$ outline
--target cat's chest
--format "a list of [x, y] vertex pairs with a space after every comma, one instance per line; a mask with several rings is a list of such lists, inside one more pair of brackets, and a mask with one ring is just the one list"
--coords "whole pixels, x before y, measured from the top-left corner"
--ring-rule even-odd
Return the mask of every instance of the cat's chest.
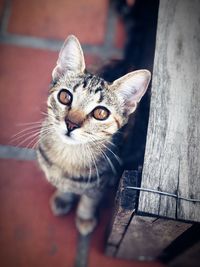
[[52, 169], [55, 174], [56, 170], [61, 175], [67, 177], [73, 177], [86, 176], [90, 175], [93, 176], [96, 171], [97, 166], [99, 166], [99, 161], [97, 155], [91, 152], [87, 146], [81, 145], [68, 145], [58, 141], [59, 140], [54, 140], [46, 138], [45, 140], [40, 140], [39, 148], [40, 153], [44, 160], [46, 159], [46, 165], [49, 165], [48, 170]]
[[[79, 148], [73, 149], [66, 147], [61, 149], [58, 144], [55, 147], [53, 143], [49, 148], [46, 142], [40, 142], [38, 149], [38, 160], [42, 169], [43, 170], [48, 181], [62, 191], [69, 191], [81, 194], [83, 190], [90, 188], [96, 188], [96, 185], [103, 184], [105, 183], [105, 172], [107, 168], [105, 164], [102, 164], [98, 161], [90, 157], [86, 150]], [[104, 175], [104, 180], [101, 179]]]

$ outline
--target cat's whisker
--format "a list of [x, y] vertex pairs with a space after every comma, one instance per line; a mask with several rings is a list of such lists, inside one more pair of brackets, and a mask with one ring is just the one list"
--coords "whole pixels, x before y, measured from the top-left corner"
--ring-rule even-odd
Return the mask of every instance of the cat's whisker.
[[[90, 160], [89, 165], [89, 175], [85, 188], [87, 188], [90, 182], [92, 169], [91, 162]], [[85, 148], [85, 145], [83, 149], [84, 153], [84, 167], [85, 165], [85, 157], [86, 153], [85, 155], [86, 151], [88, 154], [88, 147], [87, 144]]]
[[[45, 137], [49, 134], [51, 129], [46, 128], [48, 129], [46, 129], [44, 128], [39, 132], [38, 136], [33, 137], [33, 140], [26, 146], [29, 147], [33, 142], [33, 147], [31, 148], [35, 147], [36, 147], [36, 146], [39, 142], [40, 141], [39, 138], [39, 134], [43, 137]], [[38, 141], [37, 139], [38, 137]]]
[[105, 155], [107, 154], [100, 148], [102, 147], [99, 147], [99, 150], [101, 154], [102, 154], [109, 164], [111, 168], [113, 173], [114, 173], [116, 176], [117, 172], [112, 162], [108, 156], [109, 155]]
[[41, 112], [41, 114], [46, 116], [47, 118], [50, 117], [54, 119], [56, 118], [52, 115], [46, 112]]
[[40, 137], [37, 136], [33, 137], [33, 138], [26, 146], [26, 148], [30, 148], [34, 149], [34, 145], [39, 142], [39, 138]]
[[44, 131], [44, 130], [48, 130], [48, 127], [44, 127], [41, 129], [40, 127], [37, 127], [33, 128], [28, 128], [21, 131], [13, 136], [10, 140], [10, 142], [11, 144], [16, 141], [27, 136], [29, 136], [34, 133], [38, 133], [38, 135]]
[[36, 140], [35, 139], [35, 144], [34, 142], [31, 148], [35, 150], [40, 141], [40, 139]]
[[112, 153], [120, 165], [124, 164], [122, 162], [122, 161], [119, 156], [118, 156], [107, 146], [103, 144], [101, 145], [104, 147]]
[[46, 115], [45, 116], [47, 119], [51, 118], [54, 123], [57, 121], [56, 117], [49, 113], [41, 112], [42, 115]]
[[102, 151], [103, 156], [104, 155], [108, 162], [114, 174], [117, 175], [117, 172], [109, 157], [106, 155], [107, 154]]
[[[33, 138], [34, 137], [38, 137], [39, 139], [39, 133], [40, 135], [41, 131], [36, 131], [38, 132], [34, 132], [30, 135], [24, 139], [19, 143], [16, 145], [20, 146], [27, 142], [29, 140]], [[43, 131], [45, 132], [45, 128]], [[19, 139], [18, 137], [17, 141]]]
[[117, 147], [117, 145], [112, 142], [113, 141], [107, 140], [106, 141], [106, 142], [115, 147]]
[[[32, 149], [36, 147], [36, 146], [39, 142], [40, 141], [39, 136], [39, 135], [34, 136], [36, 137], [32, 137], [33, 139], [26, 145], [26, 149], [27, 148], [31, 147], [29, 146], [33, 144], [32, 148], [31, 146]], [[49, 132], [50, 131], [47, 131], [43, 133], [39, 133], [44, 137], [47, 136]]]
[[21, 122], [16, 124], [17, 126], [21, 126], [30, 125], [42, 124], [43, 120], [39, 120], [41, 121], [29, 122]]
[[26, 148], [33, 148], [29, 146], [31, 146], [31, 144], [35, 144], [33, 143], [39, 140], [38, 138], [37, 140], [38, 136], [36, 136], [34, 137], [33, 138], [26, 146]]
[[43, 129], [36, 127], [34, 128], [29, 128], [25, 129], [22, 131], [21, 131], [13, 136], [11, 139], [11, 143], [12, 142], [16, 141], [27, 136], [29, 136], [34, 133], [37, 133], [38, 131], [38, 134], [43, 131], [45, 130], [45, 126]]
[[21, 146], [31, 139], [36, 136], [38, 136], [38, 133], [36, 133], [32, 135], [27, 137], [28, 138], [23, 139], [22, 141], [17, 144], [17, 146]]
[[[51, 131], [47, 129], [46, 131], [42, 131], [40, 132], [40, 136], [44, 138], [44, 137], [48, 136], [48, 135]], [[33, 144], [32, 149], [36, 149], [36, 148], [40, 141], [40, 138], [37, 139], [39, 140], [35, 140], [37, 141]]]
[[40, 129], [41, 127], [41, 125], [37, 125], [33, 126], [30, 126], [26, 128], [21, 130], [15, 134], [11, 136], [11, 139], [19, 135], [20, 135], [20, 134], [33, 129]]
[[100, 183], [100, 178], [98, 168], [96, 164], [96, 161], [94, 156], [90, 148], [89, 149], [89, 145], [88, 148], [90, 152], [91, 157], [94, 164], [97, 176], [97, 180], [98, 186]]
[[11, 141], [12, 142], [19, 140], [22, 138], [27, 137], [25, 136], [30, 136], [31, 134], [39, 132], [38, 133], [39, 135], [40, 131], [41, 130], [36, 129], [35, 130], [31, 130], [28, 132], [22, 133], [19, 135], [12, 138]]
[[[103, 150], [101, 146], [94, 142], [94, 139], [96, 138], [92, 138], [90, 139], [99, 150], [100, 153], [102, 154], [109, 164], [111, 168], [113, 173], [114, 173], [116, 176], [117, 172], [112, 162], [108, 156]], [[104, 144], [101, 144], [102, 146], [108, 149]], [[117, 156], [113, 151], [112, 153], [117, 157]], [[111, 151], [110, 148], [109, 150]]]

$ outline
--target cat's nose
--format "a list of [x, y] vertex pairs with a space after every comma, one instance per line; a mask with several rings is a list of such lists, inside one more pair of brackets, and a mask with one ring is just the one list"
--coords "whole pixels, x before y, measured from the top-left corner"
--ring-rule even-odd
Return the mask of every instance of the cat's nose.
[[71, 121], [67, 119], [65, 119], [65, 121], [68, 131], [70, 132], [78, 128], [80, 128], [80, 125]]

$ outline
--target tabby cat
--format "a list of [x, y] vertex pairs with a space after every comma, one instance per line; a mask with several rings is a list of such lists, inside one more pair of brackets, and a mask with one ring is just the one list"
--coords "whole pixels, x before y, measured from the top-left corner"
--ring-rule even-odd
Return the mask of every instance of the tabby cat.
[[56, 215], [62, 215], [69, 212], [75, 200], [79, 197], [76, 219], [76, 225], [80, 233], [84, 235], [91, 233], [97, 224], [96, 213], [97, 208], [108, 186], [117, 175], [122, 163], [119, 152], [118, 145], [120, 138], [120, 128], [126, 124], [130, 114], [134, 112], [139, 102], [146, 91], [150, 80], [150, 72], [146, 70], [140, 70], [129, 73], [111, 83], [106, 82], [105, 80], [86, 71], [84, 58], [82, 50], [78, 39], [72, 35], [67, 38], [62, 47], [58, 57], [57, 64], [52, 73], [53, 82], [49, 92], [47, 103], [48, 115], [42, 125], [37, 153], [39, 163], [46, 176], [47, 180], [57, 188], [50, 201], [52, 211]]

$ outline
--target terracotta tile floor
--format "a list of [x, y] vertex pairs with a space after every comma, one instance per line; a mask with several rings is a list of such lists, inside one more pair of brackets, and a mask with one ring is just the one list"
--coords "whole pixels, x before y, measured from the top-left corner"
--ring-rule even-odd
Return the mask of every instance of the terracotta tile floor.
[[11, 11], [11, 15], [8, 27], [8, 31], [13, 33], [30, 35], [35, 36], [51, 38], [62, 39], [66, 38], [67, 35], [72, 33], [78, 36], [82, 43], [93, 44], [102, 44], [104, 40], [108, 7], [108, 0], [86, 0], [88, 1], [81, 0], [77, 1], [65, 0], [36, 0], [32, 1], [22, 0], [14, 0]]
[[[51, 75], [51, 71], [55, 63], [61, 42], [70, 33], [74, 33], [81, 41], [86, 54], [86, 61], [92, 69], [114, 55], [120, 56], [121, 52], [119, 48], [123, 46], [124, 38], [123, 25], [114, 17], [109, 17], [109, 2], [105, 0], [70, 1], [66, 0], [55, 1], [51, 0], [30, 1], [20, 0], [6, 1], [0, 0], [1, 31], [0, 40], [0, 121], [1, 128], [0, 135], [0, 149], [6, 146], [8, 150], [12, 152], [12, 146], [19, 146], [18, 154], [8, 156], [14, 159], [0, 159], [0, 267], [38, 267], [46, 266], [51, 267], [74, 266], [78, 241], [77, 232], [74, 225], [74, 210], [67, 217], [57, 218], [52, 215], [48, 206], [49, 198], [54, 190], [45, 180], [35, 161], [30, 161], [24, 156], [23, 162], [18, 156], [22, 151], [21, 147], [26, 146], [31, 142], [25, 136], [12, 142], [10, 137], [22, 129], [21, 123], [37, 121], [43, 116], [40, 111], [45, 110], [44, 106]], [[161, 266], [161, 264], [154, 262], [149, 263], [114, 259], [105, 256], [103, 252], [106, 225], [110, 219], [111, 207], [105, 207], [101, 213], [100, 223], [91, 240], [88, 262], [88, 266], [92, 267], [109, 266], [121, 267], [154, 266]], [[114, 36], [110, 39], [105, 35]], [[108, 27], [110, 22], [113, 27]]]

